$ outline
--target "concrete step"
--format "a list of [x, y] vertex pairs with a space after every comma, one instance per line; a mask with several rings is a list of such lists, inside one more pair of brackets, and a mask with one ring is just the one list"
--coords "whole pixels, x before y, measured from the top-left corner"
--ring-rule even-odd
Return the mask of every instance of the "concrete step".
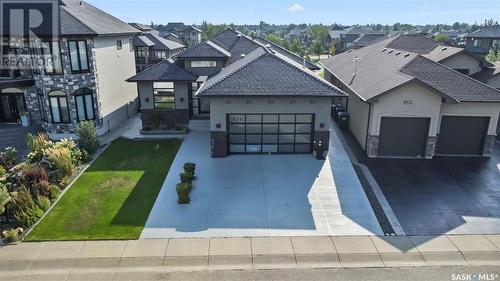
[[208, 120], [190, 120], [189, 125], [188, 124], [189, 129], [209, 129], [210, 127], [210, 121]]

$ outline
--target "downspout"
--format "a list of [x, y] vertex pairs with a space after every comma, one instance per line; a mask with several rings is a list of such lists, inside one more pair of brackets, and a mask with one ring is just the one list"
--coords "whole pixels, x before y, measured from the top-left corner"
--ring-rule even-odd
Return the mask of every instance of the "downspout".
[[365, 148], [364, 146], [365, 154], [367, 151], [369, 134], [370, 122], [371, 116], [372, 104], [370, 103], [368, 103], [369, 107], [368, 114], [367, 127], [366, 131], [365, 144]]

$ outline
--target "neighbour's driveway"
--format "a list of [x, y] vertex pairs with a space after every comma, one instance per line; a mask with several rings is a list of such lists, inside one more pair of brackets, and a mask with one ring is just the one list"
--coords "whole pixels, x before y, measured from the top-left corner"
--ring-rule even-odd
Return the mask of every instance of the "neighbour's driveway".
[[[178, 153], [152, 210], [140, 238], [202, 237], [253, 236], [334, 235], [349, 235], [382, 234], [380, 227], [349, 160], [336, 135], [332, 134], [332, 144], [329, 160], [323, 161], [316, 160], [312, 155], [235, 155], [225, 158], [210, 158], [210, 152], [208, 126], [192, 130], [186, 137]], [[197, 176], [191, 196], [192, 202], [188, 205], [178, 205], [175, 189], [175, 185], [179, 180], [178, 175], [184, 163], [189, 161], [197, 163]]]
[[407, 234], [412, 235], [443, 234], [500, 234], [500, 144], [497, 142], [491, 158], [436, 157], [432, 160], [407, 160], [385, 159], [372, 159], [364, 161], [372, 172], [402, 226]]

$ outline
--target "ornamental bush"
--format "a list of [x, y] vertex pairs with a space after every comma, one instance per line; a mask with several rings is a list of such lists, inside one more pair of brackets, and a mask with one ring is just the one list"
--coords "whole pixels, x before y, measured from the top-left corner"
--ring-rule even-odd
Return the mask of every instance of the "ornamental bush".
[[96, 129], [92, 121], [84, 121], [79, 123], [75, 130], [78, 137], [78, 141], [79, 145], [83, 150], [89, 154], [92, 154], [96, 152], [100, 145], [97, 135]]
[[186, 173], [190, 173], [194, 175], [195, 173], [196, 164], [195, 163], [191, 163], [189, 162], [184, 164], [184, 170]]
[[191, 173], [187, 173], [188, 172], [184, 173], [181, 173], [180, 175], [181, 183], [187, 183], [191, 184], [193, 180], [193, 174]]
[[191, 190], [192, 186], [190, 183], [180, 183], [176, 185], [176, 190], [178, 197], [178, 204], [189, 204], [190, 202], [190, 198], [189, 194]]

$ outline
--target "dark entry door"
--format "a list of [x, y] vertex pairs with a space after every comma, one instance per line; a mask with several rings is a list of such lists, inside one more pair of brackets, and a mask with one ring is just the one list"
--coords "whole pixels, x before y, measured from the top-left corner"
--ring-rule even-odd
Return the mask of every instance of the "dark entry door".
[[451, 116], [443, 116], [441, 121], [440, 132], [438, 138], [437, 154], [442, 155], [482, 155], [484, 143], [490, 121], [489, 117], [452, 116]]
[[429, 130], [430, 118], [398, 117], [382, 117], [380, 130], [378, 154], [380, 156], [395, 157], [425, 157], [425, 149]]
[[1, 109], [0, 114], [0, 118], [2, 122], [18, 122], [18, 121], [20, 117], [21, 110], [20, 105], [22, 106], [23, 101], [22, 100], [22, 96], [18, 95], [1, 95], [0, 98], [0, 105]]

